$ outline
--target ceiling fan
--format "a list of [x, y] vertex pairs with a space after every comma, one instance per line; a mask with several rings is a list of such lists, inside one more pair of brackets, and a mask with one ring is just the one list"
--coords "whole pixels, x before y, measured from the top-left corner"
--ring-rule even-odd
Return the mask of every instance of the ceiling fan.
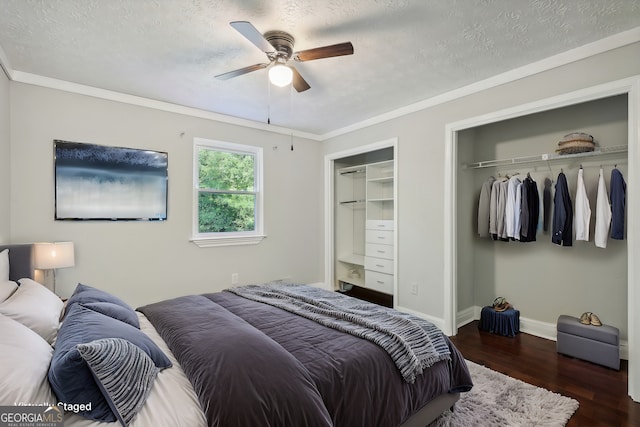
[[275, 85], [282, 86], [292, 83], [298, 93], [307, 90], [311, 87], [289, 61], [301, 62], [319, 59], [353, 54], [354, 50], [351, 42], [342, 43], [295, 52], [293, 48], [295, 41], [294, 37], [287, 32], [275, 30], [261, 34], [249, 21], [234, 21], [229, 24], [268, 56], [269, 62], [249, 66], [214, 76], [218, 79], [225, 80], [251, 72], [270, 67], [269, 74], [270, 81]]

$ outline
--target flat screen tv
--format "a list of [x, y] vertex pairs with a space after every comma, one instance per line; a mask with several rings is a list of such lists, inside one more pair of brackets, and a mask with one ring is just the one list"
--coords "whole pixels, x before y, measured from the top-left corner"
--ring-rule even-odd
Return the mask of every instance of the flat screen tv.
[[83, 143], [58, 140], [54, 140], [55, 178], [55, 220], [129, 220], [162, 221], [167, 219], [168, 176], [168, 154], [164, 152]]

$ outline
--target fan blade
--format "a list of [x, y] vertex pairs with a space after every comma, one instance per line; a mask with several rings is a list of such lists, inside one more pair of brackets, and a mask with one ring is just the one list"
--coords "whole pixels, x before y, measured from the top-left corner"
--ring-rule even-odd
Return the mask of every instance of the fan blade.
[[275, 51], [275, 49], [251, 23], [247, 21], [235, 21], [230, 23], [230, 25], [262, 51], [266, 53], [270, 53]]
[[307, 90], [310, 89], [310, 86], [297, 70], [296, 68], [291, 65], [288, 65], [291, 69], [293, 72], [292, 83], [297, 92], [302, 92]]
[[339, 56], [350, 55], [354, 53], [354, 49], [351, 42], [342, 43], [333, 45], [310, 49], [294, 53], [292, 58], [299, 62], [325, 58]]
[[222, 80], [227, 80], [231, 78], [235, 77], [251, 72], [263, 69], [269, 66], [269, 63], [264, 63], [262, 64], [257, 64], [249, 66], [232, 71], [221, 74], [215, 76], [215, 78]]

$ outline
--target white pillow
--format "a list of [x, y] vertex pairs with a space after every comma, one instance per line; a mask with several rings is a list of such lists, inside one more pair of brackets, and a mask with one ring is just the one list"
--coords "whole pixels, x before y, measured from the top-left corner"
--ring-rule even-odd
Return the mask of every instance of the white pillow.
[[16, 290], [18, 288], [18, 284], [15, 282], [7, 280], [7, 281], [2, 282], [1, 280], [0, 283], [0, 302], [2, 302], [9, 298]]
[[9, 251], [8, 249], [4, 249], [4, 250], [0, 252], [0, 282], [10, 281], [9, 280], [9, 259], [8, 257]]
[[40, 404], [45, 403], [56, 404], [57, 400], [50, 387], [47, 376], [49, 366], [53, 353], [52, 347], [37, 334], [25, 326], [7, 317], [0, 315], [0, 355], [2, 355], [2, 363], [0, 363], [0, 405], [16, 405], [22, 403]]
[[20, 285], [13, 295], [0, 304], [0, 313], [23, 324], [35, 332], [43, 338], [50, 344], [56, 339], [60, 317], [63, 306], [63, 302], [59, 297], [42, 285], [28, 278], [19, 279]]

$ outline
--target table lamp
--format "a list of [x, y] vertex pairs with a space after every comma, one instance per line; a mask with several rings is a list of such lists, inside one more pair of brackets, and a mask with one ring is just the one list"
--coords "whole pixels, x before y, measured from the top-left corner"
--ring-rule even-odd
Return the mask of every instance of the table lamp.
[[[73, 242], [56, 242], [52, 243], [34, 243], [34, 268], [44, 271], [45, 281], [49, 282], [44, 286], [47, 286], [50, 282], [52, 291], [55, 293], [55, 273], [56, 269], [75, 266], [74, 257], [74, 246]], [[53, 279], [48, 278], [52, 272]]]

